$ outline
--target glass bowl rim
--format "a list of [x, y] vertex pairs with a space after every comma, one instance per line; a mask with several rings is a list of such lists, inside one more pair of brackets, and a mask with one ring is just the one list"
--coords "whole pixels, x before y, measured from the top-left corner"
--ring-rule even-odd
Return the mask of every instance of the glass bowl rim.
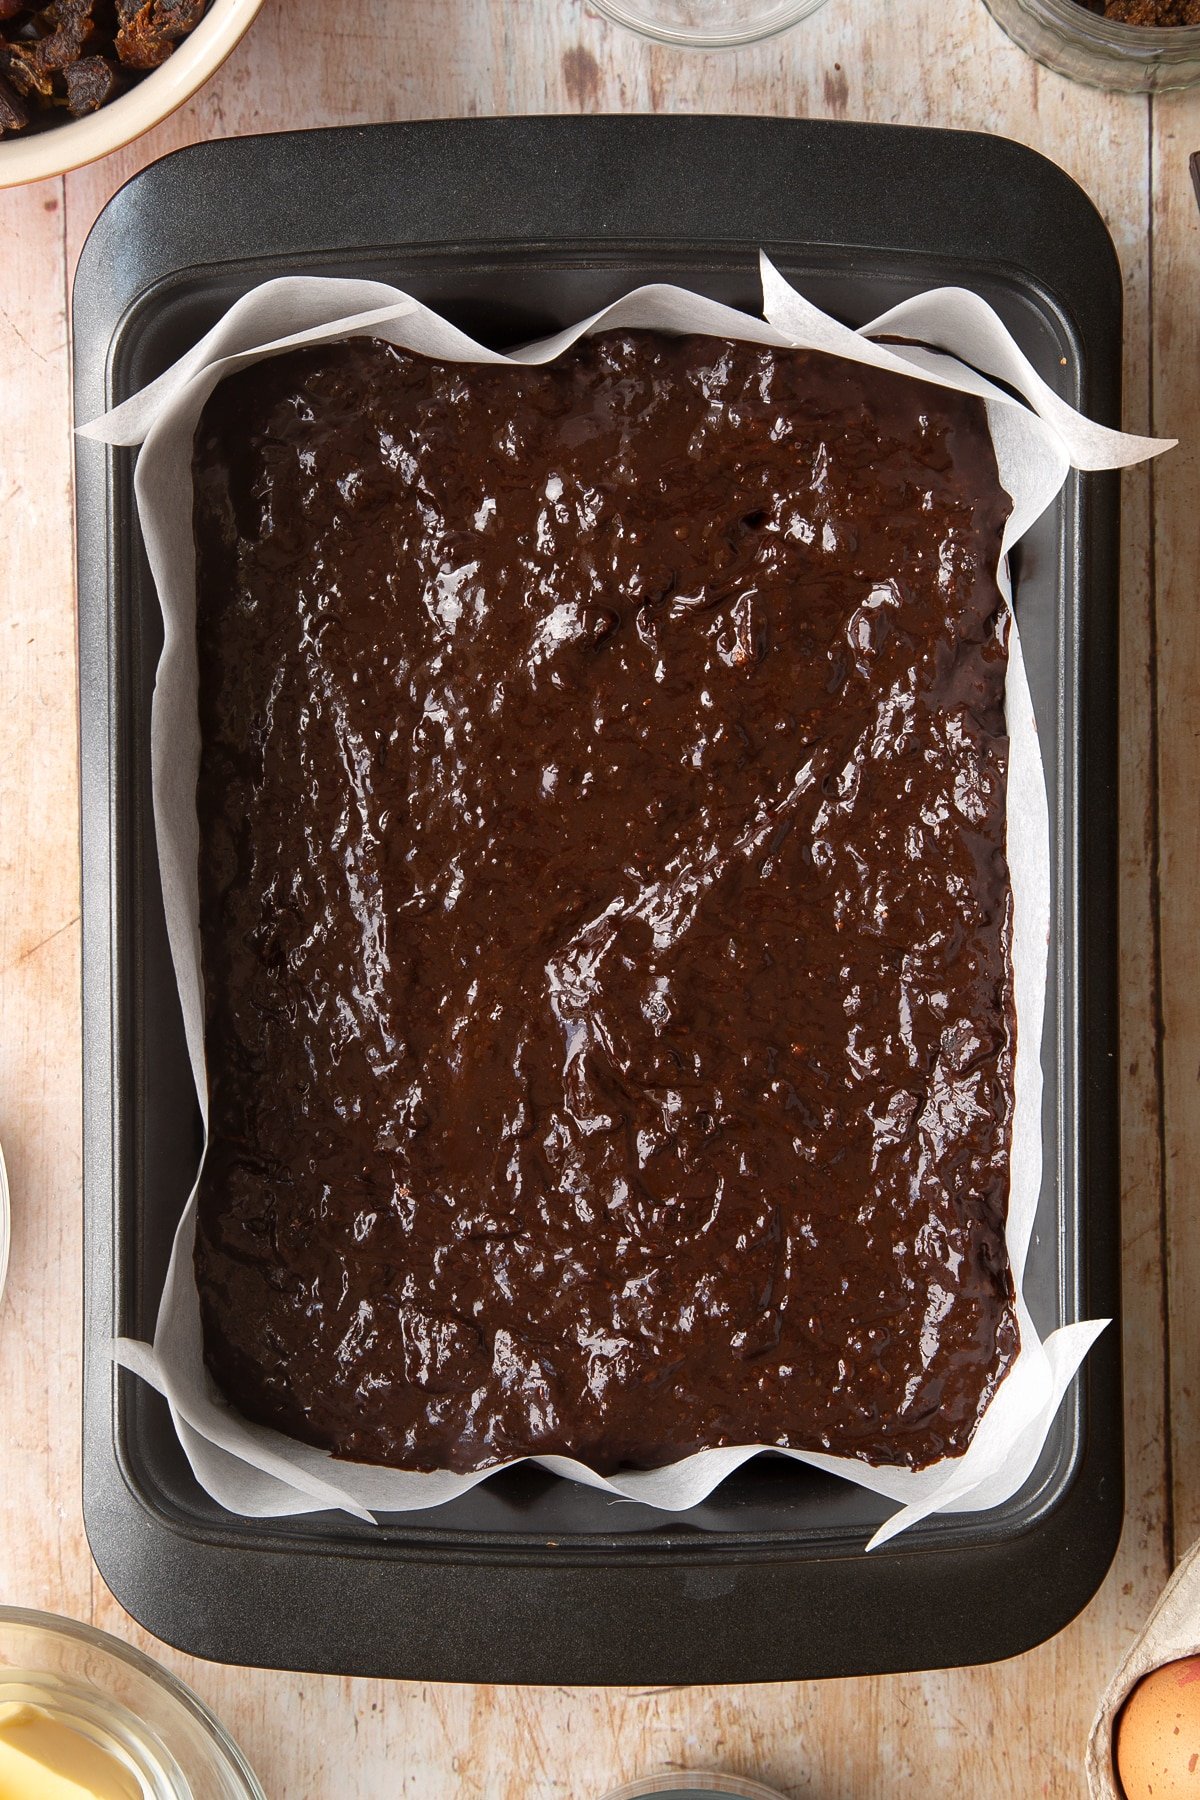
[[643, 0], [589, 0], [589, 4], [607, 19], [656, 43], [676, 48], [693, 49], [735, 49], [766, 40], [798, 25], [821, 9], [827, 0], [782, 0], [783, 10], [779, 19], [737, 29], [697, 28], [656, 24], [638, 16]]
[[0, 1627], [11, 1624], [44, 1630], [53, 1635], [75, 1640], [111, 1656], [151, 1680], [177, 1702], [201, 1725], [230, 1769], [242, 1783], [248, 1800], [266, 1800], [265, 1792], [239, 1746], [205, 1703], [180, 1677], [137, 1647], [96, 1626], [57, 1613], [18, 1606], [0, 1605]]

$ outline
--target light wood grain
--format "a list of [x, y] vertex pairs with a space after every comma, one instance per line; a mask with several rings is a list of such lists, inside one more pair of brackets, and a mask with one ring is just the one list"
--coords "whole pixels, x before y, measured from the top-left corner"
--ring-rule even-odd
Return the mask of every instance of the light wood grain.
[[74, 617], [63, 198], [61, 181], [0, 196], [0, 707], [0, 1122], [15, 1203], [9, 1289], [0, 1316], [0, 1589], [14, 1598], [25, 1578], [86, 1608], [92, 1568], [79, 1525], [80, 1094], [78, 883]]
[[1200, 224], [1187, 166], [1188, 154], [1200, 146], [1200, 113], [1193, 102], [1165, 99], [1155, 107], [1153, 140], [1154, 244], [1152, 397], [1156, 430], [1180, 437], [1180, 447], [1154, 473], [1156, 569], [1157, 686], [1162, 988], [1162, 1055], [1166, 1194], [1170, 1287], [1170, 1364], [1172, 1379], [1173, 1509], [1180, 1554], [1200, 1535], [1200, 1231], [1196, 1229], [1200, 1158], [1200, 950], [1196, 874], [1200, 843], [1200, 726], [1196, 705], [1200, 695], [1200, 525], [1196, 502], [1200, 477], [1200, 310], [1194, 304]]
[[[1041, 149], [1088, 187], [1113, 231], [1127, 280], [1127, 422], [1185, 434], [1198, 415], [1200, 307], [1194, 306], [1197, 228], [1182, 172], [1183, 151], [1200, 145], [1200, 101], [1105, 97], [1045, 73], [1005, 40], [978, 0], [832, 0], [812, 22], [735, 56], [654, 50], [571, 0], [343, 0], [324, 8], [270, 0], [249, 36], [205, 92], [154, 133], [93, 169], [0, 198], [0, 1124], [10, 1154], [18, 1219], [11, 1302], [0, 1315], [0, 1599], [59, 1607], [148, 1645], [193, 1683], [240, 1737], [272, 1797], [342, 1800], [397, 1794], [488, 1800], [587, 1795], [654, 1768], [719, 1766], [827, 1800], [879, 1800], [896, 1795], [1079, 1796], [1082, 1746], [1096, 1697], [1166, 1575], [1172, 1555], [1163, 1316], [1163, 1179], [1172, 1253], [1173, 1506], [1183, 1544], [1199, 1531], [1200, 1251], [1187, 1227], [1192, 1169], [1200, 1164], [1200, 996], [1196, 935], [1200, 768], [1193, 699], [1200, 690], [1200, 523], [1193, 449], [1150, 475], [1135, 471], [1124, 488], [1121, 738], [1124, 1205], [1129, 1513], [1114, 1572], [1084, 1616], [1049, 1645], [1000, 1667], [858, 1681], [650, 1692], [422, 1686], [226, 1670], [154, 1647], [107, 1594], [87, 1559], [78, 1502], [79, 1134], [73, 643], [64, 286], [90, 224], [110, 194], [142, 164], [185, 142], [253, 130], [398, 118], [523, 112], [669, 110], [850, 117], [998, 130]], [[1158, 1041], [1155, 896], [1161, 879], [1165, 1039]], [[1160, 1159], [1159, 1054], [1167, 1082], [1165, 1178]], [[1150, 656], [1158, 632], [1157, 732]], [[1149, 355], [1152, 274], [1155, 356]]]

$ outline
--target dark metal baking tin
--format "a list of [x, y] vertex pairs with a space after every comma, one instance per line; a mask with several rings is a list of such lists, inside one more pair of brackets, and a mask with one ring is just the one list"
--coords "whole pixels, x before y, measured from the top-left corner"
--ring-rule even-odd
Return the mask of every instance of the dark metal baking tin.
[[[113, 1334], [151, 1335], [172, 1232], [195, 1171], [200, 1135], [161, 910], [150, 802], [147, 723], [161, 627], [132, 504], [132, 454], [80, 441], [77, 450], [83, 829], [86, 1276], [85, 1521], [96, 1561], [120, 1601], [156, 1635], [203, 1657], [261, 1665], [442, 1680], [651, 1684], [781, 1679], [940, 1666], [1011, 1656], [1059, 1630], [1093, 1595], [1114, 1553], [1122, 1515], [1121, 1386], [1116, 1328], [1089, 1355], [1026, 1490], [997, 1512], [933, 1518], [868, 1558], [862, 1545], [887, 1508], [861, 1490], [776, 1458], [759, 1458], [682, 1517], [612, 1499], [529, 1468], [498, 1476], [448, 1506], [368, 1526], [339, 1515], [255, 1522], [226, 1514], [195, 1485], [161, 1399], [109, 1362]], [[162, 370], [250, 286], [279, 273], [311, 271], [381, 277], [414, 292], [493, 344], [512, 344], [574, 320], [641, 281], [671, 279], [754, 311], [759, 245], [819, 304], [857, 324], [932, 283], [963, 282], [990, 299], [1052, 387], [1102, 421], [1118, 423], [1122, 292], [1113, 246], [1093, 205], [1055, 166], [1011, 142], [981, 135], [819, 122], [716, 118], [549, 119], [405, 124], [213, 142], [169, 156], [137, 176], [106, 207], [84, 249], [74, 291], [76, 418], [87, 421]], [[1076, 477], [1019, 549], [1018, 606], [1050, 782], [1056, 917], [1046, 1035], [1045, 1181], [1028, 1279], [1038, 1325], [1118, 1313], [1115, 943], [1117, 493], [1113, 476]]]

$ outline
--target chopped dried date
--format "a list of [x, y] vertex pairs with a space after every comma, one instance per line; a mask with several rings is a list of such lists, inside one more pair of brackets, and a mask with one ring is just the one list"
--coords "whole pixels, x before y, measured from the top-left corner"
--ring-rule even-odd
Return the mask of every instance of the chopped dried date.
[[116, 95], [120, 85], [119, 72], [116, 64], [106, 57], [97, 55], [82, 58], [65, 70], [68, 107], [73, 115], [81, 116], [94, 111]]
[[37, 15], [38, 27], [46, 33], [74, 22], [89, 28], [93, 23], [96, 10], [96, 0], [48, 0]]
[[144, 4], [121, 21], [116, 40], [117, 55], [128, 67], [141, 70], [157, 67], [170, 55], [177, 43], [194, 29], [205, 9], [206, 0], [144, 0]]
[[92, 0], [56, 0], [38, 15], [37, 22], [44, 32], [32, 50], [40, 71], [48, 77], [60, 73], [84, 54], [92, 33]]
[[29, 111], [21, 97], [1, 73], [0, 75], [0, 133], [20, 130], [26, 126], [29, 120]]
[[43, 101], [52, 102], [63, 97], [61, 88], [56, 88], [54, 79], [83, 54], [92, 34], [91, 16], [93, 0], [58, 0], [37, 14], [33, 22], [33, 35], [26, 36], [24, 30], [19, 37], [6, 43], [0, 39], [0, 70], [19, 93], [28, 98], [38, 97]]
[[39, 97], [47, 102], [53, 95], [53, 73], [43, 67], [38, 43], [17, 42], [7, 46], [0, 53], [0, 74], [4, 75], [18, 94], [28, 99]]
[[205, 8], [206, 0], [155, 0], [155, 10], [165, 29], [170, 29], [180, 37], [185, 36], [193, 30]]
[[0, 23], [8, 21], [24, 10], [26, 0], [0, 0]]

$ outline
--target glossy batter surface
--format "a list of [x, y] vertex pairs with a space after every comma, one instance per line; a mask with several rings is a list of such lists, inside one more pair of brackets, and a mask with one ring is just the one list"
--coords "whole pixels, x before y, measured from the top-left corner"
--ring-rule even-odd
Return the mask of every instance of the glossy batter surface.
[[569, 1452], [599, 1469], [658, 1464], [704, 1446], [758, 1441], [918, 1465], [961, 1451], [1017, 1345], [1005, 1241], [1014, 1031], [1004, 830], [1006, 619], [993, 574], [1007, 510], [981, 405], [971, 398], [810, 353], [639, 333], [600, 336], [545, 370], [434, 363], [368, 340], [286, 354], [225, 380], [205, 407], [195, 448], [202, 765], [197, 795], [212, 1136], [200, 1193], [197, 1265], [210, 1369], [242, 1412], [349, 1457], [417, 1469], [472, 1469], [525, 1453]]

